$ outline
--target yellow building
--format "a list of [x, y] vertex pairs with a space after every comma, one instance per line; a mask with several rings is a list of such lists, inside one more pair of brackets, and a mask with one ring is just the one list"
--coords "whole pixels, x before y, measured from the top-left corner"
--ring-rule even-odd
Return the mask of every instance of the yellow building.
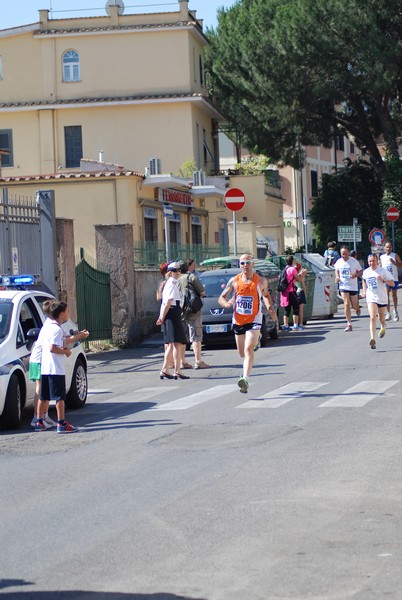
[[[228, 181], [205, 180], [205, 174], [211, 175], [219, 171], [218, 125], [222, 118], [209, 97], [204, 66], [204, 50], [208, 42], [203, 32], [202, 23], [188, 7], [188, 0], [178, 0], [178, 10], [173, 12], [132, 15], [123, 13], [117, 5], [110, 5], [103, 16], [60, 19], [50, 19], [48, 10], [39, 10], [39, 22], [0, 31], [0, 150], [7, 152], [1, 155], [0, 186], [7, 186], [12, 194], [33, 195], [39, 189], [55, 189], [56, 217], [74, 219], [75, 245], [94, 253], [94, 224], [129, 223], [133, 225], [134, 242], [146, 263], [144, 251], [152, 249], [162, 254], [166, 228], [176, 251], [184, 244], [193, 255], [195, 246], [205, 253], [211, 248], [217, 253], [228, 245], [228, 222], [232, 219], [222, 200]], [[252, 219], [269, 226], [264, 189], [260, 189], [261, 214], [253, 210]], [[193, 160], [196, 169], [194, 177], [189, 179], [177, 176], [182, 165]], [[173, 214], [165, 217], [164, 204], [171, 204]]]

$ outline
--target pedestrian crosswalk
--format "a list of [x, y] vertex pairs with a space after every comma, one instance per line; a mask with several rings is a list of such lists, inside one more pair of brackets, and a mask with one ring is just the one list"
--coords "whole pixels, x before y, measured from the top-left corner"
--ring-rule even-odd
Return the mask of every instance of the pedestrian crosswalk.
[[[375, 400], [392, 396], [390, 389], [398, 384], [400, 380], [366, 380], [346, 389], [333, 391], [333, 384], [326, 382], [296, 381], [276, 388], [260, 395], [253, 394], [253, 384], [251, 384], [247, 399], [241, 394], [236, 383], [215, 385], [195, 393], [188, 393], [189, 387], [184, 385], [169, 386], [169, 392], [174, 392], [176, 396], [173, 400], [166, 399], [166, 390], [161, 390], [161, 387], [144, 387], [108, 399], [108, 403], [121, 404], [139, 403], [148, 401], [149, 405], [142, 410], [151, 411], [185, 411], [212, 401], [218, 401], [225, 398], [235, 399], [235, 408], [246, 409], [281, 409], [292, 403], [308, 400], [317, 401], [317, 408], [360, 408]], [[325, 386], [332, 386], [332, 392], [325, 390]], [[90, 390], [89, 395], [96, 395], [97, 390]], [[102, 390], [102, 395], [105, 395], [106, 390]]]

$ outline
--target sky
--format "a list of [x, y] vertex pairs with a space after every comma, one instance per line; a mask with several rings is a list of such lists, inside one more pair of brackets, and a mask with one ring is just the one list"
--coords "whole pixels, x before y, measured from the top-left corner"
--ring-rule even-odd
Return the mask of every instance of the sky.
[[[62, 18], [86, 16], [98, 16], [104, 14], [106, 0], [0, 0], [0, 29], [4, 29], [39, 22], [38, 9], [52, 9], [52, 18]], [[189, 8], [197, 11], [197, 18], [204, 20], [204, 27], [216, 27], [216, 12], [219, 7], [227, 8], [234, 4], [236, 0], [189, 0]], [[172, 12], [178, 10], [178, 0], [124, 0], [125, 12], [131, 14], [153, 12]]]

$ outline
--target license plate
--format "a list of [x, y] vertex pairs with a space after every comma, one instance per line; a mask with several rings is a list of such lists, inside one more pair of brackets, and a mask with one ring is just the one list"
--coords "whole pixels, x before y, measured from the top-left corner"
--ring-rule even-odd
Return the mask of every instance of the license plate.
[[227, 331], [227, 324], [218, 324], [214, 325], [206, 325], [206, 333], [226, 333]]

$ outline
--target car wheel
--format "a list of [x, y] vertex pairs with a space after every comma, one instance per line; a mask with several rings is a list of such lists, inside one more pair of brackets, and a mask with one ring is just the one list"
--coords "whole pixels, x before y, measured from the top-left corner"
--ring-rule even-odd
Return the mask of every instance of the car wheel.
[[274, 340], [278, 339], [278, 330], [276, 325], [275, 328], [270, 332], [269, 337]]
[[75, 364], [70, 389], [67, 395], [66, 402], [66, 406], [69, 408], [81, 408], [85, 405], [87, 397], [87, 375], [84, 362], [79, 357]]
[[261, 347], [265, 347], [267, 343], [267, 328], [265, 319], [264, 317], [262, 322], [261, 329], [261, 338], [260, 343]]
[[16, 429], [20, 428], [22, 419], [22, 395], [21, 386], [17, 375], [13, 374], [10, 379], [6, 395], [3, 413], [1, 417], [1, 425], [2, 429]]

